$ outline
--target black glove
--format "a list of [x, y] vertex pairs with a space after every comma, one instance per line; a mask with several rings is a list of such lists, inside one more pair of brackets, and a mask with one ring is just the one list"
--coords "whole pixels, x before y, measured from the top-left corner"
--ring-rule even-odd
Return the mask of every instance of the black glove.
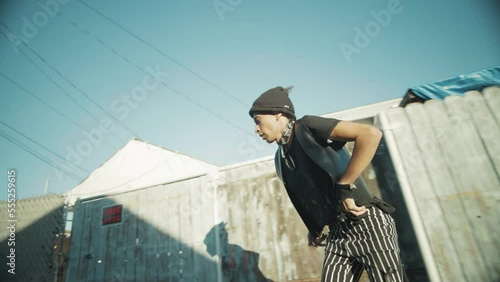
[[357, 188], [351, 189], [351, 184], [342, 184], [336, 183], [334, 188], [337, 195], [339, 195], [338, 199], [340, 204], [343, 201], [348, 198], [352, 198], [354, 199], [353, 193], [354, 191], [353, 190]]
[[334, 195], [339, 196], [335, 199], [338, 199], [338, 206], [343, 216], [354, 218], [362, 218], [368, 215], [366, 213], [361, 216], [353, 217], [350, 213], [346, 213], [340, 209], [342, 203], [345, 199], [350, 198], [354, 199], [356, 205], [361, 206], [370, 207], [375, 206], [384, 212], [388, 214], [392, 214], [395, 210], [393, 206], [382, 200], [374, 196], [369, 191], [365, 191], [365, 189], [357, 188], [354, 184], [352, 187], [348, 184], [342, 184], [336, 183], [334, 189]]
[[352, 198], [357, 206], [363, 206], [362, 202], [358, 202], [359, 194], [358, 189], [355, 185], [346, 184], [342, 184], [336, 183], [334, 188], [337, 192], [339, 196], [338, 199], [338, 205], [341, 212], [341, 217], [350, 218], [353, 222], [358, 221], [362, 218], [366, 217], [369, 214], [367, 213], [357, 216], [356, 216], [349, 212], [342, 209], [344, 199]]

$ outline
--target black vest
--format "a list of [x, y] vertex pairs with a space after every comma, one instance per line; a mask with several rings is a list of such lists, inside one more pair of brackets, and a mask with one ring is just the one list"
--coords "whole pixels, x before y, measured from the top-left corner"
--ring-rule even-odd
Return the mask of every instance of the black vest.
[[[294, 133], [295, 142], [298, 141], [303, 150], [312, 161], [325, 172], [330, 176], [332, 184], [336, 183], [344, 172], [350, 160], [350, 155], [345, 147], [337, 151], [329, 146], [324, 147], [317, 143], [308, 127], [298, 121]], [[363, 205], [367, 207], [377, 206], [386, 213], [391, 213], [395, 211], [393, 207], [387, 203], [375, 197], [361, 176], [355, 182], [357, 189], [353, 189], [353, 198], [358, 206]], [[313, 235], [318, 235], [321, 231], [323, 227], [313, 223], [310, 215], [306, 215], [303, 208], [297, 206], [297, 203], [290, 197], [297, 211], [308, 228]], [[275, 161], [276, 171], [278, 176], [287, 188], [287, 183], [283, 178], [280, 149], [275, 154]], [[335, 208], [340, 216], [340, 208], [339, 191], [335, 191], [331, 186], [332, 195], [324, 195], [332, 197], [332, 202], [337, 204]], [[332, 218], [332, 224], [338, 218]]]

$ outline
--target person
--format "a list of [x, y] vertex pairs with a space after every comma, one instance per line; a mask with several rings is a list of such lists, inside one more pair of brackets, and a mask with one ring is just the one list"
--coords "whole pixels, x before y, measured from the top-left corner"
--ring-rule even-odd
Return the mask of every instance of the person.
[[[382, 132], [376, 127], [359, 123], [309, 115], [296, 119], [294, 106], [288, 96], [292, 87], [275, 87], [264, 92], [255, 100], [249, 112], [255, 123], [255, 133], [268, 143], [278, 143], [278, 149], [275, 156], [276, 172], [283, 183], [291, 201], [308, 230], [309, 247], [325, 246], [325, 255], [322, 270], [322, 281], [358, 281], [365, 269], [371, 281], [408, 281], [400, 259], [395, 223], [390, 214], [396, 210], [390, 205], [372, 194], [360, 175], [372, 160], [382, 136]], [[354, 148], [351, 156], [344, 146], [349, 141], [354, 141]], [[323, 232], [327, 225], [330, 232]], [[321, 243], [327, 238], [326, 244]]]

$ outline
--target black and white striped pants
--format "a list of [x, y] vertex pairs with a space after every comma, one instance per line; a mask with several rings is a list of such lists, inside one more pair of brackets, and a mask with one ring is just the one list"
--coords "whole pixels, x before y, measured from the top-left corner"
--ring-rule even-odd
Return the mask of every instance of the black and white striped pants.
[[370, 281], [404, 281], [404, 274], [400, 258], [395, 223], [392, 217], [375, 207], [367, 209], [368, 216], [354, 221], [349, 218], [331, 225], [327, 243], [325, 250], [325, 259], [323, 265], [322, 282], [343, 281], [359, 281], [364, 269], [367, 271]]

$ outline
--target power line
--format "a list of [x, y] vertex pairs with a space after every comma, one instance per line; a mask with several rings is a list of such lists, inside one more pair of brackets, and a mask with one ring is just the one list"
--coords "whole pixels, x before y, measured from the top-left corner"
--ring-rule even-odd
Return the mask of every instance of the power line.
[[[40, 72], [54, 84], [69, 98], [84, 111], [90, 116], [99, 124], [99, 120], [92, 114], [75, 100], [69, 93], [65, 90], [56, 82], [40, 67], [26, 54], [20, 49], [19, 48], [20, 53], [28, 60], [29, 60], [31, 64], [35, 66]], [[0, 32], [5, 39], [8, 40], [7, 36], [4, 32], [0, 30]], [[120, 142], [123, 142], [116, 134], [112, 133]], [[6, 25], [0, 20], [0, 24], [4, 25], [4, 27], [5, 27], [10, 31]]]
[[[6, 123], [2, 121], [0, 121], [0, 123], [7, 127], [13, 131], [24, 137], [34, 143], [53, 154], [54, 155], [60, 159], [66, 162], [68, 162], [65, 158], [56, 153], [55, 152], [36, 141], [11, 126]], [[85, 169], [73, 164], [71, 164], [74, 168], [78, 168], [85, 172], [85, 173], [89, 174], [91, 173], [86, 170]]]
[[[97, 37], [89, 31], [85, 29], [80, 27], [78, 24], [62, 15], [63, 14], [57, 11], [54, 11], [55, 13], [70, 24], [95, 40], [105, 47], [111, 50], [111, 52], [118, 56], [126, 62], [136, 68], [140, 71], [147, 75], [148, 74], [146, 70], [134, 63], [126, 57], [122, 55], [117, 51], [113, 48], [105, 44], [103, 40]], [[253, 134], [252, 134], [238, 126], [229, 121], [220, 115], [211, 110], [200, 103], [194, 100], [187, 95], [168, 85], [163, 81], [159, 79], [159, 83], [170, 89], [180, 96], [186, 99], [191, 103], [214, 116], [220, 119], [248, 135], [253, 137]]]
[[[87, 130], [84, 128], [76, 122], [66, 115], [41, 99], [21, 85], [0, 71], [0, 75], [24, 91], [24, 92], [40, 102], [41, 103], [48, 107], [61, 116], [82, 130]], [[110, 148], [114, 150], [116, 150], [116, 148], [115, 148], [104, 139], [103, 138], [103, 142]]]
[[[67, 78], [52, 65], [45, 60], [42, 56], [23, 41], [21, 39], [21, 43], [39, 58], [43, 62], [48, 66], [80, 93], [89, 100], [106, 114], [117, 122], [123, 127], [127, 129], [133, 135], [140, 138], [137, 134], [110, 114], [90, 97], [70, 80]], [[0, 23], [9, 31], [13, 33], [11, 29], [3, 22], [0, 19]], [[85, 108], [80, 105], [68, 94], [68, 96], [83, 109]], [[95, 119], [99, 123], [97, 119], [85, 109], [85, 111]], [[8, 40], [7, 36], [2, 32], [5, 38]], [[118, 136], [112, 133], [114, 135], [120, 140]], [[23, 55], [25, 54], [20, 50]], [[51, 81], [55, 82], [51, 78]]]
[[10, 136], [1, 130], [0, 131], [0, 136], [1, 136], [7, 140], [14, 144], [35, 157], [46, 163], [57, 170], [62, 171], [67, 175], [74, 179], [78, 181], [81, 181], [81, 177], [77, 175], [70, 171], [67, 171], [61, 167], [61, 168], [57, 167], [57, 163], [54, 162], [40, 154], [37, 153], [21, 142]]
[[246, 108], [250, 107], [248, 105], [236, 97], [232, 95], [215, 84], [211, 82], [186, 66], [180, 62], [159, 49], [137, 35], [131, 31], [110, 18], [88, 4], [81, 0], [77, 0], [82, 4], [86, 6], [86, 7], [102, 17], [112, 23], [119, 28], [125, 32], [129, 34], [144, 44], [157, 52], [170, 60], [180, 66], [187, 71], [218, 90], [223, 93], [230, 98], [244, 106]]

